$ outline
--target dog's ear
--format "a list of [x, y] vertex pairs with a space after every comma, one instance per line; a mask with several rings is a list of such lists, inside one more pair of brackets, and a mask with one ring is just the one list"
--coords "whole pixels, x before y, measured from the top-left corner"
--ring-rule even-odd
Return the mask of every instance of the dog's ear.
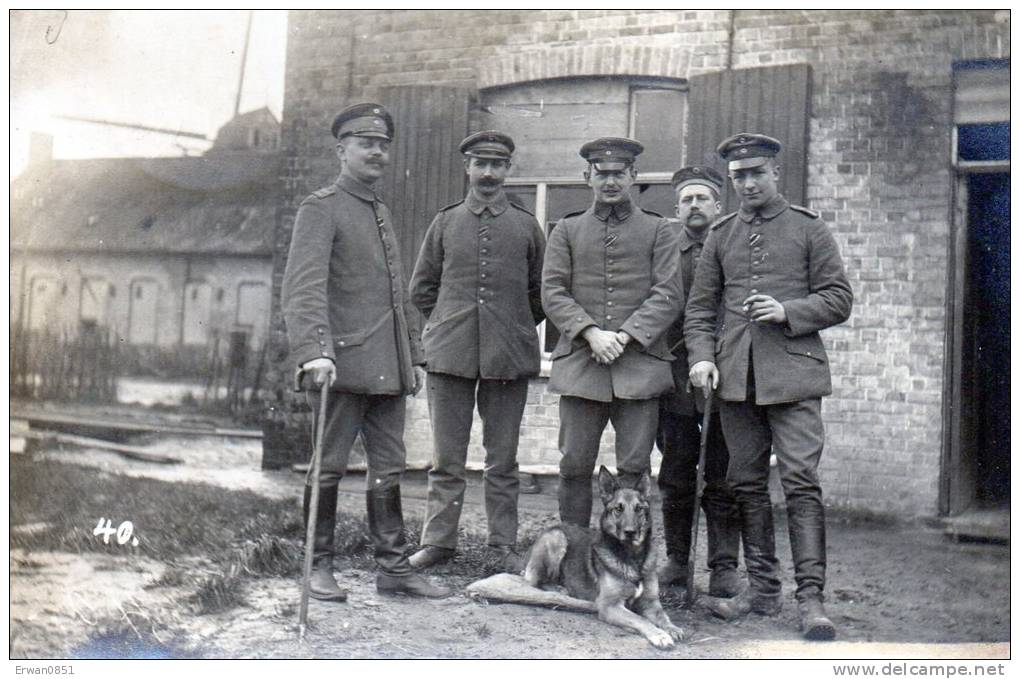
[[650, 491], [651, 485], [650, 473], [646, 470], [641, 476], [636, 488], [642, 496], [648, 497]]
[[618, 482], [615, 476], [602, 464], [599, 470], [598, 479], [598, 483], [601, 497], [604, 505], [609, 500], [612, 495], [618, 488]]

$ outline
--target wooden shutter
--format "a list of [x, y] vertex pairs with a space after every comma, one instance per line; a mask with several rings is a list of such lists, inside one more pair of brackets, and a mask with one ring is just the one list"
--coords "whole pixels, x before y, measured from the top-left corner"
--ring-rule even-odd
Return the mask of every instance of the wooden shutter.
[[473, 90], [459, 88], [428, 86], [403, 86], [382, 89], [378, 100], [392, 112], [396, 129], [390, 162], [380, 190], [392, 211], [400, 240], [404, 269], [409, 277], [428, 226], [439, 209], [463, 198], [465, 190], [465, 174], [457, 146], [469, 132], [469, 106]]
[[[780, 157], [781, 171], [780, 191], [794, 204], [806, 205], [807, 149], [808, 145], [811, 69], [806, 63], [784, 66], [735, 70], [695, 76], [690, 79], [689, 105], [688, 164], [710, 165], [726, 174], [725, 165], [716, 152], [717, 145], [726, 137], [742, 132], [761, 133], [777, 138], [784, 144]], [[723, 207], [730, 212], [739, 206], [732, 189], [728, 185]]]

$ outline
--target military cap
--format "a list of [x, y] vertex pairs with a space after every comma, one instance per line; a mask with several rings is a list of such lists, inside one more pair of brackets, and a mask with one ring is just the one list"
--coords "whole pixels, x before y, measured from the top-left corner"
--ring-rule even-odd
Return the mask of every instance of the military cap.
[[579, 153], [584, 158], [598, 171], [611, 171], [624, 169], [632, 165], [635, 159], [644, 149], [643, 145], [635, 140], [626, 138], [604, 137], [588, 142], [582, 146]]
[[374, 103], [359, 103], [343, 109], [334, 119], [331, 127], [332, 135], [338, 139], [351, 135], [381, 138], [391, 140], [394, 135], [394, 123], [391, 115], [382, 105]]
[[468, 136], [459, 144], [459, 149], [462, 154], [472, 157], [509, 160], [516, 146], [511, 137], [498, 131], [486, 130]]
[[740, 133], [724, 140], [718, 147], [717, 151], [722, 158], [728, 162], [728, 169], [733, 170], [754, 167], [765, 164], [769, 158], [775, 157], [780, 151], [782, 146], [781, 142], [771, 137], [759, 134], [745, 133]]
[[681, 169], [674, 173], [671, 180], [671, 184], [676, 192], [689, 184], [700, 184], [708, 186], [717, 191], [721, 190], [724, 184], [724, 180], [721, 174], [712, 168], [701, 166], [688, 166]]

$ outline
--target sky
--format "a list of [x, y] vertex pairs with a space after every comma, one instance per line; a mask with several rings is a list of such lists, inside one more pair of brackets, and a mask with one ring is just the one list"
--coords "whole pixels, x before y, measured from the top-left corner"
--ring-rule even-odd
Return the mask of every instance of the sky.
[[[71, 158], [180, 155], [201, 153], [210, 143], [185, 137], [65, 120], [57, 116], [87, 117], [204, 134], [211, 138], [234, 113], [248, 11], [99, 11], [25, 10], [10, 13], [11, 121], [11, 177], [21, 172], [27, 162], [30, 132], [52, 134], [54, 158]], [[241, 113], [267, 106], [280, 119], [282, 109], [286, 34], [286, 11], [255, 11], [240, 109]]]

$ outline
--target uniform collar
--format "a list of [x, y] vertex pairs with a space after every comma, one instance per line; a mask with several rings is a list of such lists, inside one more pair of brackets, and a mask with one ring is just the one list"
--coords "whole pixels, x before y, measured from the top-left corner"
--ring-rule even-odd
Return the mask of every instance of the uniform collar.
[[788, 201], [780, 194], [775, 194], [777, 195], [757, 211], [748, 211], [741, 207], [739, 214], [740, 219], [749, 224], [757, 215], [764, 219], [769, 221], [787, 209], [789, 205]]
[[633, 212], [633, 201], [628, 200], [624, 202], [613, 204], [601, 203], [596, 201], [593, 206], [592, 211], [595, 217], [601, 221], [606, 222], [610, 217], [614, 217], [617, 222], [625, 221]]
[[479, 196], [473, 191], [469, 190], [464, 202], [467, 209], [477, 216], [481, 216], [486, 209], [494, 216], [498, 216], [504, 212], [509, 206], [509, 201], [506, 195], [505, 191], [500, 191], [495, 198], [491, 200], [487, 200]]
[[678, 235], [679, 247], [681, 251], [686, 251], [695, 245], [703, 245], [709, 230], [707, 226], [701, 233], [700, 237], [695, 237], [685, 225], [680, 230]]
[[336, 185], [340, 188], [354, 196], [369, 202], [376, 202], [379, 200], [378, 196], [371, 187], [347, 175], [341, 174], [336, 181]]

